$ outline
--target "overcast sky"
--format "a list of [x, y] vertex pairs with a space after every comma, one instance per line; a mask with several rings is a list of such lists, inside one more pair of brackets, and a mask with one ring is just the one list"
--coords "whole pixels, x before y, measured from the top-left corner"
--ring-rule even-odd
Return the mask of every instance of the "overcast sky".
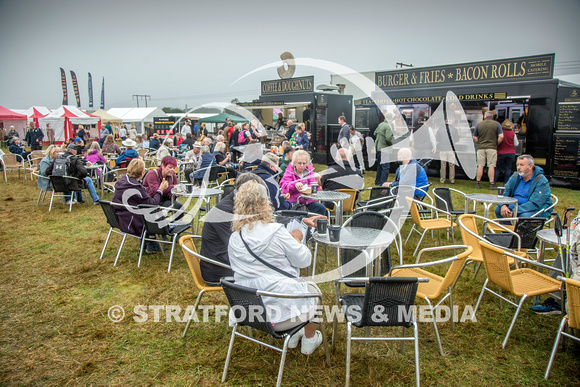
[[[457, 1], [453, 0], [363, 1], [219, 1], [155, 1], [106, 0], [102, 1], [68, 0], [54, 1], [0, 0], [0, 105], [10, 108], [26, 109], [34, 104], [54, 109], [63, 102], [59, 67], [66, 69], [70, 105], [75, 104], [69, 70], [75, 71], [79, 81], [82, 109], [88, 109], [88, 73], [92, 73], [95, 108], [99, 107], [102, 77], [105, 78], [106, 108], [136, 106], [133, 94], [150, 94], [149, 106], [189, 108], [204, 103], [220, 101], [227, 102], [236, 97], [241, 101], [250, 101], [260, 95], [260, 81], [279, 78], [275, 69], [264, 70], [230, 86], [239, 77], [261, 66], [277, 60], [282, 52], [289, 51], [296, 57], [324, 59], [361, 71], [394, 69], [396, 61], [421, 67], [552, 53], [556, 54], [556, 77], [580, 84], [580, 0], [519, 0]], [[298, 67], [295, 76], [315, 75], [315, 84], [330, 83], [329, 72]]]

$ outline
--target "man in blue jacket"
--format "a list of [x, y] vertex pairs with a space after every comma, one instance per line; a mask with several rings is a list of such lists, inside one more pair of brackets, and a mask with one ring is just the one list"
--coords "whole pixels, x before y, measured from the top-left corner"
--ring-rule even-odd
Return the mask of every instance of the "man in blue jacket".
[[268, 189], [268, 193], [275, 211], [282, 210], [289, 210], [292, 208], [292, 204], [287, 200], [290, 196], [289, 194], [283, 195], [277, 181], [279, 157], [271, 153], [266, 153], [262, 158], [261, 163], [252, 172], [264, 180]]
[[426, 190], [426, 186], [429, 184], [426, 172], [422, 166], [414, 159], [412, 159], [412, 151], [408, 148], [401, 148], [398, 153], [398, 160], [401, 165], [399, 167], [396, 172], [395, 179], [393, 182], [387, 182], [383, 183], [383, 186], [390, 187], [396, 187], [400, 185], [410, 186], [423, 189], [421, 190], [415, 190], [414, 194], [414, 198], [422, 201], [426, 194], [422, 190]]
[[[517, 198], [518, 202], [518, 211], [516, 216], [513, 212], [514, 208], [514, 204], [497, 206], [495, 211], [497, 218], [525, 217], [529, 217], [541, 210], [548, 208], [552, 204], [551, 191], [548, 180], [544, 175], [543, 169], [534, 165], [534, 160], [532, 156], [528, 155], [522, 155], [517, 158], [517, 170], [510, 178], [505, 186], [504, 196]], [[545, 212], [539, 215], [546, 218], [550, 217], [550, 212]]]

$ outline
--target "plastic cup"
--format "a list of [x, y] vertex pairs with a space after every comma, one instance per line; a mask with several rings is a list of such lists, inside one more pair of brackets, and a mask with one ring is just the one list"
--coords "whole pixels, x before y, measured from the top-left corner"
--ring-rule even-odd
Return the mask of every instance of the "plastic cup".
[[326, 235], [326, 234], [328, 230], [328, 220], [326, 219], [318, 219], [317, 222], [317, 231], [318, 235]]
[[332, 242], [338, 242], [340, 239], [340, 235], [341, 227], [338, 225], [329, 225], [328, 230], [329, 228], [329, 240]]

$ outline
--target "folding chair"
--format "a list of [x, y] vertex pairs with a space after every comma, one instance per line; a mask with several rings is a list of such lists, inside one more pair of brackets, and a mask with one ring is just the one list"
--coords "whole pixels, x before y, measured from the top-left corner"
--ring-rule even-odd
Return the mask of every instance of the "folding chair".
[[[321, 304], [322, 298], [321, 294], [316, 293], [294, 294], [284, 294], [267, 292], [238, 285], [223, 277], [221, 283], [232, 310], [234, 310], [235, 322], [233, 328], [222, 377], [222, 383], [226, 381], [230, 361], [236, 336], [243, 338], [275, 350], [282, 353], [281, 362], [279, 368], [276, 387], [281, 385], [286, 355], [288, 348], [288, 342], [292, 336], [310, 322], [305, 322], [297, 326], [286, 331], [276, 332], [269, 320], [263, 301], [262, 297], [267, 297], [291, 299], [308, 298], [318, 298]], [[252, 337], [243, 334], [237, 331], [238, 326], [247, 326], [264, 332], [275, 339], [283, 339], [284, 343], [282, 348], [269, 344]], [[322, 334], [327, 363], [330, 368], [331, 361], [324, 324], [320, 324], [320, 329]]]
[[[351, 341], [413, 341], [415, 352], [416, 386], [420, 386], [419, 345], [418, 327], [412, 312], [419, 282], [428, 282], [427, 278], [405, 277], [369, 277], [359, 278], [340, 279], [335, 282], [337, 297], [344, 312], [347, 324], [346, 365], [346, 386], [350, 386]], [[396, 337], [373, 337], [369, 335], [353, 337], [352, 332], [352, 325], [358, 328], [369, 327], [390, 327], [399, 326], [405, 328], [413, 327], [414, 333], [413, 337], [400, 336]], [[356, 293], [339, 294], [339, 283], [365, 282], [365, 290], [364, 294]], [[333, 347], [337, 321], [335, 315], [333, 334]]]

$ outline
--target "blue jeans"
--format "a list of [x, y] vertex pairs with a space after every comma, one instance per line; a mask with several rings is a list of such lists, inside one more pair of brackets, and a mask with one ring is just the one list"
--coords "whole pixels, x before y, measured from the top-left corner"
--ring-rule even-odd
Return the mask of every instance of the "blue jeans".
[[388, 177], [390, 169], [390, 164], [389, 162], [383, 163], [381, 163], [381, 153], [377, 151], [377, 162], [378, 162], [375, 182], [375, 186], [381, 186], [383, 183], [388, 181]]
[[322, 215], [327, 215], [326, 207], [320, 203], [315, 201], [306, 205], [308, 209], [309, 212], [316, 213]]
[[[85, 177], [84, 180], [88, 191], [91, 197], [94, 202], [99, 201], [99, 198], [96, 192], [93, 181], [90, 177]], [[82, 193], [83, 192], [78, 192], [77, 195], [77, 200], [81, 201], [83, 200]]]
[[497, 184], [500, 173], [503, 171], [505, 172], [504, 181], [503, 179], [505, 185], [511, 176], [511, 167], [515, 158], [515, 154], [503, 154], [497, 156], [497, 159], [494, 182]]

